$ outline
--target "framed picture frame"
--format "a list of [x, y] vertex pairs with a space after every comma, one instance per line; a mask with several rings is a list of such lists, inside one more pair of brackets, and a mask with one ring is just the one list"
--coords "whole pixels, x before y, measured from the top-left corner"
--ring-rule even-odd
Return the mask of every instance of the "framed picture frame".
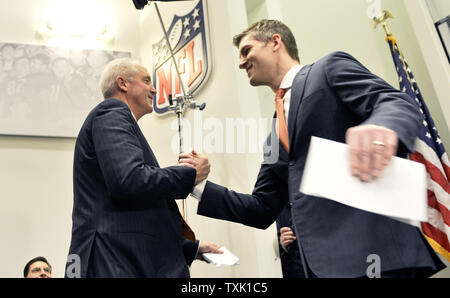
[[449, 62], [450, 64], [450, 15], [434, 23], [441, 41], [445, 52]]
[[9, 43], [0, 43], [0, 135], [7, 135], [55, 137], [76, 138], [82, 124], [90, 110], [103, 99], [99, 85], [99, 78], [106, 64], [115, 58], [132, 56], [129, 52], [52, 47], [40, 45]]

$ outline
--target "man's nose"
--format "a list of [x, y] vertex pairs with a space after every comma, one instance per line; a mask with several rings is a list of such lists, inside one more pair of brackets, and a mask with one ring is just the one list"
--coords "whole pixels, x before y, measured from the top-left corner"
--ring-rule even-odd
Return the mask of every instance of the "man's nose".
[[46, 277], [47, 276], [47, 272], [43, 269], [41, 269], [40, 274], [41, 277]]
[[246, 68], [247, 60], [248, 59], [241, 58], [239, 65], [240, 70], [241, 69], [245, 69]]

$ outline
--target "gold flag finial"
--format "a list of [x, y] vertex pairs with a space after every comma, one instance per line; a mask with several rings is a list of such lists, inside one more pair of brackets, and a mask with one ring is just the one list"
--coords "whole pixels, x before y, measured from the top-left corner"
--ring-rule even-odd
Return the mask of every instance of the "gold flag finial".
[[384, 9], [380, 16], [376, 17], [373, 18], [374, 25], [374, 29], [376, 29], [379, 24], [381, 24], [386, 33], [387, 36], [393, 35], [390, 32], [386, 22], [388, 18], [394, 18], [392, 14], [389, 11], [385, 10]]

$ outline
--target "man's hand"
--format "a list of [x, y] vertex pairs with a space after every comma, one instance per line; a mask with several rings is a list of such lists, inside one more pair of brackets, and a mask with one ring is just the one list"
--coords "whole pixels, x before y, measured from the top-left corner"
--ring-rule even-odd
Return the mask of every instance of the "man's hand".
[[210, 172], [210, 165], [209, 161], [207, 157], [201, 154], [198, 154], [196, 151], [192, 150], [192, 152], [187, 154], [180, 154], [178, 163], [179, 165], [188, 166], [196, 169], [197, 172], [195, 181], [195, 185], [204, 180], [207, 178]]
[[373, 125], [361, 125], [349, 129], [346, 134], [346, 142], [349, 147], [351, 172], [353, 176], [359, 177], [362, 182], [369, 182], [380, 177], [384, 168], [389, 164], [393, 156], [396, 154], [398, 145], [398, 135], [392, 130], [381, 126]]
[[208, 242], [200, 241], [198, 252], [196, 259], [207, 262], [203, 257], [202, 253], [209, 253], [222, 254], [224, 253], [220, 250], [220, 246], [217, 245], [213, 243]]
[[288, 252], [288, 247], [296, 238], [291, 228], [287, 227], [282, 227], [280, 230], [281, 235], [280, 236], [280, 243], [282, 247], [285, 252]]

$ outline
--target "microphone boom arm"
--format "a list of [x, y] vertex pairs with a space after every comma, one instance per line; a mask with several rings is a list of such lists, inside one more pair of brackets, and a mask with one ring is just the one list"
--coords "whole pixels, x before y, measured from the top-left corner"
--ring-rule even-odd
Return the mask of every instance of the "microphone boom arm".
[[[154, 5], [156, 9], [157, 13], [160, 23], [162, 29], [164, 34], [165, 40], [169, 49], [171, 57], [172, 60], [175, 67], [176, 73], [180, 81], [181, 89], [184, 97], [185, 95], [186, 97], [186, 92], [184, 86], [175, 57], [173, 51], [171, 44], [170, 44], [168, 35], [166, 30], [160, 13], [159, 8], [156, 2], [155, 1]], [[150, 1], [149, 6], [151, 2], [152, 1]]]
[[202, 112], [205, 108], [207, 103], [198, 104], [194, 99], [193, 95], [187, 94], [184, 85], [175, 57], [172, 47], [170, 43], [168, 34], [163, 22], [163, 20], [158, 6], [155, 1], [149, 1], [148, 3], [149, 5], [153, 2], [158, 16], [161, 27], [163, 31], [165, 40], [170, 53], [171, 58], [175, 68], [177, 77], [178, 77], [181, 87], [182, 95], [175, 95], [175, 98], [173, 99], [172, 95], [169, 95], [169, 110], [173, 111], [178, 115], [179, 128], [180, 150], [180, 154], [183, 153], [182, 130], [182, 124], [181, 117], [183, 116], [186, 109], [198, 109]]
[[[187, 94], [185, 89], [181, 75], [175, 57], [172, 47], [169, 40], [168, 34], [165, 28], [158, 5], [155, 1], [141, 0], [133, 0], [136, 9], [143, 9], [147, 4], [150, 5], [153, 1], [155, 6], [161, 27], [163, 31], [165, 40], [171, 56], [181, 87], [182, 95], [175, 95], [175, 98], [173, 98], [172, 94], [168, 95], [169, 99], [169, 110], [174, 111], [177, 115], [178, 120], [179, 136], [179, 152], [181, 155], [184, 151], [183, 149], [182, 118], [186, 109], [197, 109], [202, 111], [206, 108], [206, 103], [198, 104], [194, 99], [193, 95]], [[183, 199], [182, 203], [183, 211], [183, 215], [185, 219], [187, 214], [187, 210]], [[169, 0], [163, 2], [176, 1], [188, 1], [186, 0]]]

